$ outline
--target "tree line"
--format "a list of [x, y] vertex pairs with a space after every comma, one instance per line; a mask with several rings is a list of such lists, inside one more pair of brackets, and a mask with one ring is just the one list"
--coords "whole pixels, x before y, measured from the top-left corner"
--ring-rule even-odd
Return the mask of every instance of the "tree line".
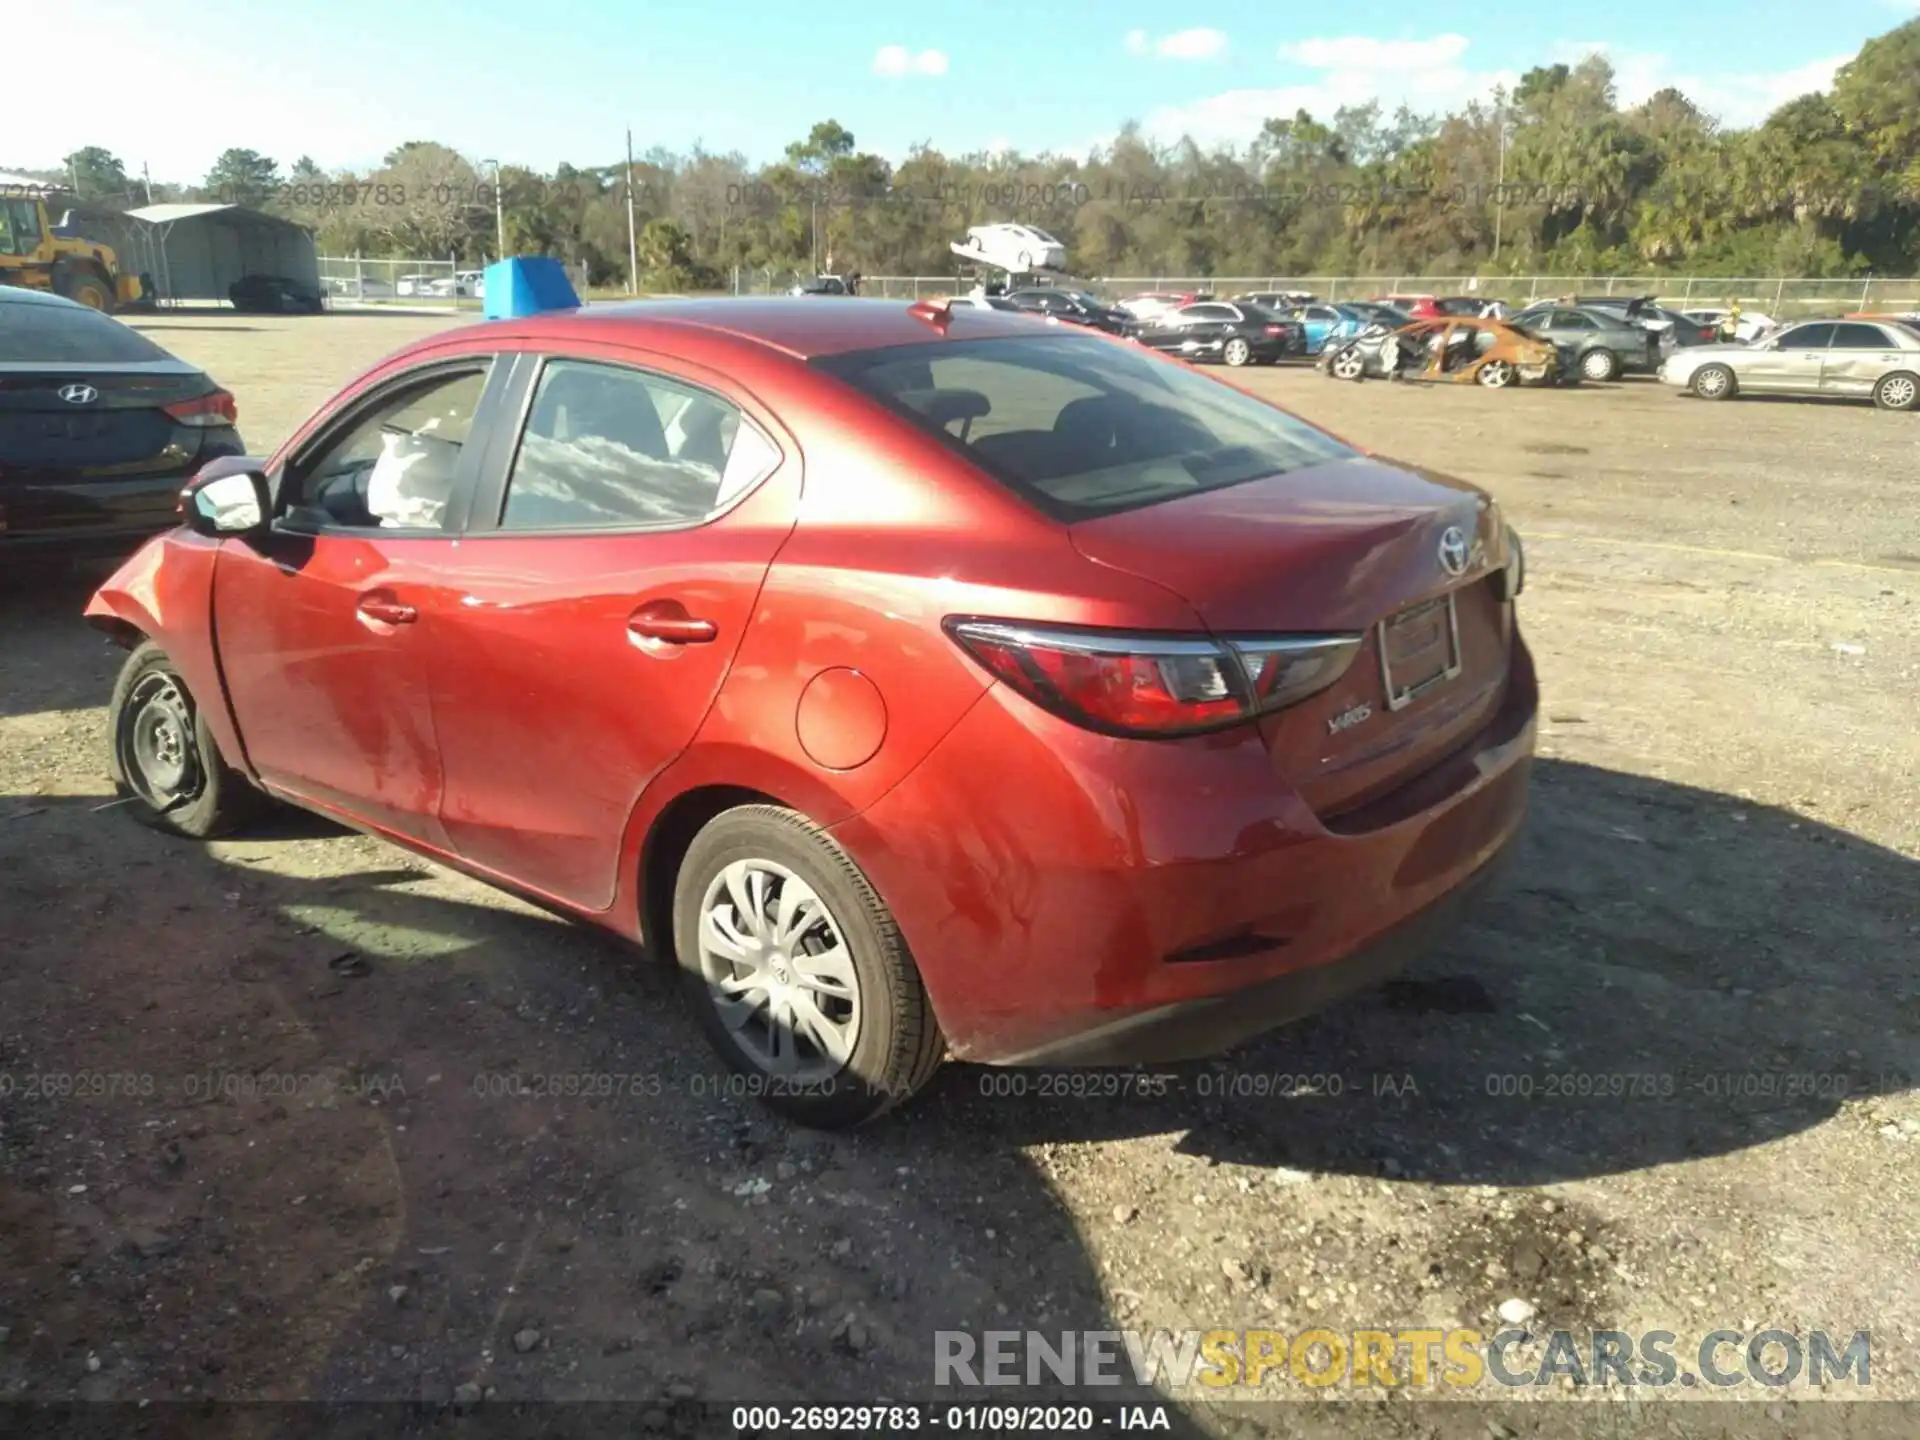
[[[1511, 90], [1440, 116], [1368, 104], [1270, 119], [1247, 146], [1156, 145], [1132, 125], [1092, 155], [945, 154], [928, 143], [896, 165], [861, 149], [844, 125], [822, 120], [772, 164], [752, 165], [739, 154], [649, 152], [632, 164], [491, 169], [436, 141], [401, 144], [372, 172], [326, 171], [304, 156], [287, 165], [247, 149], [228, 149], [197, 186], [151, 185], [153, 199], [203, 199], [252, 205], [312, 227], [322, 253], [453, 258], [476, 265], [495, 254], [501, 229], [509, 254], [545, 253], [584, 265], [594, 285], [624, 284], [629, 274], [628, 197], [642, 289], [683, 290], [722, 286], [736, 269], [784, 274], [819, 266], [870, 273], [953, 274], [949, 245], [973, 225], [1016, 219], [1057, 235], [1081, 275], [1674, 273], [1821, 278], [1920, 271], [1920, 18], [1869, 41], [1826, 91], [1794, 98], [1751, 129], [1725, 128], [1674, 88], [1622, 107], [1605, 58], [1533, 68]], [[90, 202], [145, 203], [148, 192], [109, 151], [91, 146], [65, 158], [64, 173]]]

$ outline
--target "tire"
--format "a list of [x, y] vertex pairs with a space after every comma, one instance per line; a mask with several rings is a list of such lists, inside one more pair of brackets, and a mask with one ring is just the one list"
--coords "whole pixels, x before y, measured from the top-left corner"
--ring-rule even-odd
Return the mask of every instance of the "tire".
[[1582, 375], [1586, 380], [1598, 383], [1610, 382], [1618, 378], [1620, 371], [1620, 361], [1612, 351], [1597, 347], [1580, 357], [1579, 364]]
[[1364, 379], [1366, 366], [1365, 358], [1357, 348], [1349, 347], [1336, 354], [1329, 367], [1329, 373], [1335, 378], [1357, 382]]
[[273, 802], [223, 759], [195, 699], [160, 645], [148, 640], [132, 650], [117, 678], [108, 707], [109, 773], [132, 818], [152, 828], [194, 838], [212, 838], [232, 831], [270, 808]]
[[[789, 809], [755, 804], [722, 812], [696, 836], [680, 866], [674, 892], [674, 934], [684, 985], [710, 1040], [724, 1061], [771, 1110], [800, 1125], [831, 1131], [870, 1122], [922, 1089], [944, 1059], [946, 1046], [912, 956], [890, 912], [864, 874], [827, 833]], [[731, 1025], [719, 983], [767, 973], [778, 966], [777, 982], [805, 996], [845, 1051], [837, 1057], [809, 1025], [804, 1047], [795, 1028], [773, 1025], [768, 990], [748, 988]], [[741, 950], [731, 936], [747, 940], [747, 954], [765, 954], [752, 925], [740, 921], [743, 911], [772, 910], [766, 920], [777, 924], [781, 900], [797, 882], [805, 890], [797, 905], [815, 904], [818, 916], [762, 966], [724, 952]], [[813, 960], [836, 949], [844, 956], [831, 975], [792, 964], [796, 954]], [[808, 973], [837, 987], [825, 991], [790, 982]], [[793, 1067], [778, 1068], [776, 1034], [782, 1037]]]
[[111, 313], [114, 308], [114, 292], [96, 276], [86, 273], [71, 276], [64, 291], [66, 297], [90, 308], [105, 313]]
[[1509, 362], [1497, 360], [1485, 362], [1476, 375], [1477, 383], [1488, 388], [1507, 388], [1515, 382], [1517, 372]]
[[1875, 404], [1880, 408], [1895, 411], [1912, 411], [1920, 407], [1920, 376], [1907, 372], [1893, 372], [1881, 378], [1874, 388], [1873, 397]]
[[1724, 364], [1710, 363], [1696, 369], [1689, 381], [1689, 388], [1694, 395], [1705, 400], [1723, 400], [1731, 398], [1737, 393], [1737, 379], [1732, 369]]
[[1239, 337], [1234, 337], [1226, 342], [1222, 352], [1222, 357], [1226, 364], [1232, 367], [1239, 367], [1247, 365], [1252, 357], [1251, 348], [1247, 341]]

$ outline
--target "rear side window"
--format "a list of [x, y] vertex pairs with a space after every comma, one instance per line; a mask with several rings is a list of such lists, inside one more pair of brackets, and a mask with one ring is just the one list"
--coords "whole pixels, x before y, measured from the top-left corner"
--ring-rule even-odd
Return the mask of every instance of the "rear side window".
[[1894, 347], [1894, 341], [1876, 326], [1854, 323], [1842, 323], [1837, 326], [1830, 348], [1860, 350], [1885, 350]]
[[1072, 522], [1354, 456], [1356, 452], [1328, 435], [1228, 385], [1128, 346], [1095, 337], [1050, 335], [912, 346], [824, 357], [812, 363], [879, 401], [914, 426], [937, 436], [998, 480], [1055, 517]]
[[0, 299], [0, 363], [43, 362], [49, 364], [74, 363], [133, 364], [172, 360], [173, 356], [136, 331], [106, 315], [83, 306]]
[[559, 359], [544, 367], [509, 478], [500, 525], [508, 530], [646, 527], [699, 521], [734, 498], [775, 468], [781, 453], [730, 404], [711, 393], [620, 366]]

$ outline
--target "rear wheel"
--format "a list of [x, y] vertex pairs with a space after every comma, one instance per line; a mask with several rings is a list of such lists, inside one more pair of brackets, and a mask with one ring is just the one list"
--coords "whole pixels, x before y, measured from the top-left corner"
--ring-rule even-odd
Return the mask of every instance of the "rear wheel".
[[125, 662], [109, 703], [110, 775], [133, 818], [152, 827], [196, 838], [208, 838], [227, 833], [267, 809], [271, 801], [222, 758], [196, 702], [167, 654], [149, 640], [136, 648]]
[[798, 1124], [827, 1129], [849, 1128], [875, 1118], [921, 1089], [943, 1060], [946, 1047], [915, 964], [891, 914], [863, 873], [827, 833], [792, 811], [772, 806], [747, 806], [724, 812], [696, 836], [679, 869], [674, 898], [675, 945], [687, 988], [710, 1039], [727, 1064], [768, 1107]]
[[64, 290], [68, 298], [97, 311], [110, 312], [113, 308], [113, 292], [97, 277], [90, 274], [81, 274], [70, 278]]
[[1698, 398], [1709, 400], [1723, 400], [1733, 396], [1737, 389], [1736, 377], [1730, 367], [1716, 362], [1699, 367], [1692, 376], [1689, 387]]
[[1223, 358], [1229, 366], [1239, 367], [1248, 364], [1253, 355], [1248, 341], [1236, 337], [1228, 340], [1223, 350]]
[[1873, 399], [1880, 408], [1897, 411], [1911, 411], [1920, 405], [1920, 378], [1906, 372], [1896, 372], [1883, 377], [1874, 388]]
[[1610, 350], [1600, 348], [1589, 351], [1580, 359], [1580, 370], [1587, 380], [1597, 382], [1609, 382], [1617, 378], [1620, 368], [1618, 357]]
[[1365, 367], [1364, 358], [1357, 349], [1349, 348], [1338, 353], [1331, 362], [1330, 370], [1334, 377], [1344, 380], [1357, 381], [1363, 378]]
[[1477, 373], [1477, 380], [1480, 385], [1490, 388], [1506, 388], [1513, 383], [1516, 373], [1514, 367], [1507, 361], [1493, 360], [1485, 363]]

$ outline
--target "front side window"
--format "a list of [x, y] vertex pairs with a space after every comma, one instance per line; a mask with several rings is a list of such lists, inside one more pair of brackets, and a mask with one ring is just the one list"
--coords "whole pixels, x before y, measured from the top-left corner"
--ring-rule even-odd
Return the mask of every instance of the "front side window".
[[779, 461], [780, 451], [730, 404], [709, 392], [620, 366], [573, 360], [550, 361], [542, 373], [509, 478], [500, 525], [507, 530], [651, 527], [702, 520], [768, 474]]
[[1352, 448], [1235, 388], [1130, 347], [1082, 334], [935, 343], [823, 357], [814, 363], [962, 453], [995, 479], [1058, 518], [1077, 521], [1354, 456]]
[[312, 458], [297, 463], [288, 500], [288, 521], [303, 527], [441, 529], [459, 477], [460, 462], [484, 392], [488, 370], [483, 366], [407, 385], [383, 400]]
[[1836, 326], [1832, 324], [1809, 324], [1794, 327], [1784, 332], [1780, 338], [1778, 349], [1786, 350], [1825, 350], [1832, 340]]

